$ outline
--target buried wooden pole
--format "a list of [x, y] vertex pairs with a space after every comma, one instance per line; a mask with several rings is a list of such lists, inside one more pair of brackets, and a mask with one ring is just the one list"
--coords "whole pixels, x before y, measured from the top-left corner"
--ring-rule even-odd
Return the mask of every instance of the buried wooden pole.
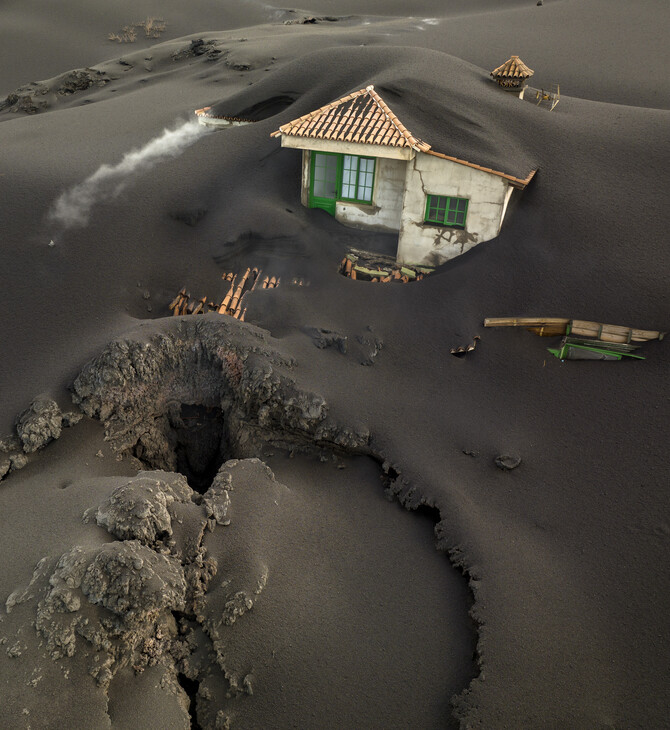
[[227, 309], [233, 295], [235, 284], [235, 275], [231, 281], [231, 284], [228, 293], [226, 294], [218, 311], [219, 313], [224, 314], [226, 313]]
[[240, 299], [242, 295], [243, 289], [250, 272], [250, 269], [248, 268], [242, 278], [237, 288], [230, 304], [230, 309], [234, 311], [236, 309]]
[[169, 309], [174, 309], [180, 302], [182, 297], [186, 295], [185, 287], [183, 287], [169, 306]]

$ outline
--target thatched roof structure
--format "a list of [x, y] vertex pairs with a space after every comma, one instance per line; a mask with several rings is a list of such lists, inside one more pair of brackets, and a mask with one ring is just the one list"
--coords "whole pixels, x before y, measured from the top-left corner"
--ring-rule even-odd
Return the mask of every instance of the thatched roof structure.
[[534, 74], [534, 71], [525, 65], [517, 55], [511, 57], [506, 62], [491, 72], [491, 76], [495, 79], [500, 86], [507, 88], [519, 88], [523, 86], [524, 82]]

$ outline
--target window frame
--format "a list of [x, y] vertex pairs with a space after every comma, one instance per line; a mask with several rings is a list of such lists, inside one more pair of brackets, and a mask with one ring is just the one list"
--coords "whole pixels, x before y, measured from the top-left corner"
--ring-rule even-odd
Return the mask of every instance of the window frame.
[[[310, 156], [310, 174], [309, 187], [310, 207], [322, 207], [318, 201], [329, 201], [351, 203], [370, 206], [374, 204], [374, 195], [377, 167], [377, 157], [369, 156], [312, 150]], [[322, 198], [314, 193], [315, 182], [316, 154], [328, 155], [337, 158], [337, 169], [335, 198]], [[354, 158], [356, 162], [354, 183], [346, 183], [350, 186], [355, 186], [355, 197], [347, 197], [343, 196], [344, 182], [344, 163], [345, 157]], [[370, 185], [361, 185], [360, 174], [361, 176], [360, 160], [373, 160], [373, 168], [371, 173], [366, 170], [362, 175], [372, 175]], [[370, 200], [365, 200], [359, 196], [362, 188], [370, 188]], [[316, 202], [316, 205], [311, 204]]]
[[[341, 166], [339, 170], [340, 176], [338, 192], [339, 193], [338, 200], [346, 202], [353, 202], [365, 205], [373, 205], [374, 187], [377, 167], [376, 162], [377, 158], [368, 156], [341, 153]], [[343, 195], [345, 169], [344, 168], [345, 157], [350, 157], [356, 159], [355, 178], [355, 197], [348, 197]], [[374, 164], [372, 172], [372, 180], [370, 185], [361, 186], [360, 181], [361, 170], [360, 165], [360, 160], [372, 160]], [[359, 197], [361, 187], [370, 188], [370, 200]], [[363, 174], [367, 174], [370, 172], [366, 170]], [[345, 183], [349, 186], [353, 183]]]
[[[424, 214], [424, 223], [429, 225], [453, 228], [460, 230], [465, 230], [469, 205], [469, 199], [457, 196], [442, 195], [434, 194], [426, 194], [426, 204]], [[444, 214], [440, 220], [430, 217], [431, 208], [439, 210], [444, 207]], [[462, 214], [462, 223], [448, 220], [452, 212], [455, 218]], [[459, 205], [463, 200], [465, 204], [464, 210], [459, 210]], [[444, 205], [439, 204], [444, 200]], [[437, 202], [432, 204], [433, 199]], [[455, 207], [451, 204], [453, 200]]]

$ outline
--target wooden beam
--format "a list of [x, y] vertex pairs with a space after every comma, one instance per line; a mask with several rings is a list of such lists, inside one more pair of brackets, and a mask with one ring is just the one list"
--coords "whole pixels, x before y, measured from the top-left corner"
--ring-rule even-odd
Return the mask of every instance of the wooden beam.
[[562, 325], [567, 326], [571, 320], [567, 318], [517, 317], [503, 317], [501, 318], [487, 318], [483, 321], [485, 327], [515, 326], [520, 327], [539, 327], [551, 325]]
[[495, 327], [506, 326], [525, 327], [536, 333], [544, 336], [565, 334], [569, 325], [571, 334], [594, 337], [607, 342], [627, 343], [631, 341], [645, 341], [657, 339], [662, 340], [665, 334], [664, 332], [643, 330], [628, 327], [581, 320], [572, 320], [564, 318], [511, 317], [485, 318], [484, 327]]

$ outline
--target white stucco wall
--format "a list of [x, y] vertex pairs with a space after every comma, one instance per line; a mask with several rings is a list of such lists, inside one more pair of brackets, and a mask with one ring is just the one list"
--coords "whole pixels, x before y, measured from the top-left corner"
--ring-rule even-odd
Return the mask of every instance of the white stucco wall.
[[[403, 160], [387, 158], [376, 158], [374, 187], [372, 204], [368, 205], [341, 201], [336, 202], [336, 219], [345, 225], [357, 228], [366, 228], [383, 231], [398, 231], [400, 226], [407, 162]], [[310, 168], [312, 151], [303, 149], [301, 184], [301, 202], [305, 207], [309, 207]]]
[[359, 228], [369, 228], [374, 230], [391, 231], [398, 231], [400, 227], [407, 162], [403, 160], [399, 160], [384, 158], [376, 158], [375, 175], [372, 205], [367, 205], [340, 201], [336, 203], [336, 219], [346, 225]]
[[[417, 152], [415, 159], [407, 163], [403, 206], [399, 236], [398, 259], [401, 263], [435, 266], [463, 253], [479, 243], [495, 238], [499, 232], [507, 202], [509, 185], [504, 178], [435, 156]], [[469, 200], [465, 230], [432, 225], [424, 222], [427, 194], [461, 197]]]

